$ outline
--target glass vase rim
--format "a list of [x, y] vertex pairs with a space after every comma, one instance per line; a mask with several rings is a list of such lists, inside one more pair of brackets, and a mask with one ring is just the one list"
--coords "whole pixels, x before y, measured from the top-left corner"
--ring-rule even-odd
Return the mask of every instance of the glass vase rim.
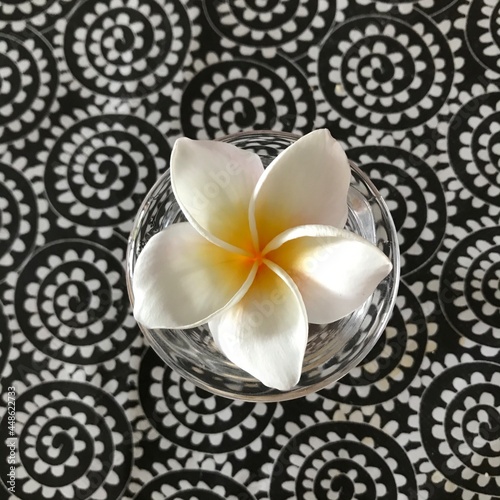
[[[258, 394], [238, 395], [212, 386], [203, 380], [193, 378], [177, 367], [173, 367], [161, 354], [164, 350], [157, 342], [148, 329], [141, 324], [137, 323], [141, 331], [150, 346], [164, 363], [194, 385], [212, 394], [233, 400], [256, 403], [274, 403], [298, 399], [319, 391], [336, 382], [349, 373], [355, 366], [350, 366], [340, 372], [310, 385], [294, 388], [289, 391], [278, 391], [271, 394]], [[384, 199], [369, 177], [360, 169], [356, 163], [348, 158], [349, 166], [367, 186], [373, 198], [380, 207], [383, 215], [384, 222], [387, 226], [388, 234], [393, 237], [389, 240], [391, 252], [392, 269], [394, 283], [387, 306], [387, 311], [382, 320], [377, 326], [376, 334], [371, 335], [365, 347], [364, 354], [359, 361], [360, 363], [369, 354], [385, 330], [390, 318], [397, 299], [400, 277], [400, 252], [397, 237], [397, 231], [389, 209]], [[132, 251], [132, 243], [135, 231], [139, 230], [141, 215], [155, 190], [170, 176], [169, 168], [156, 180], [145, 196], [138, 210], [128, 239], [126, 253], [126, 284], [130, 303], [133, 308], [134, 302], [131, 279], [132, 273], [130, 255]], [[281, 137], [285, 139], [296, 141], [303, 136], [296, 133], [270, 130], [252, 130], [239, 132], [222, 136], [213, 140], [227, 142], [241, 138], [258, 136]]]

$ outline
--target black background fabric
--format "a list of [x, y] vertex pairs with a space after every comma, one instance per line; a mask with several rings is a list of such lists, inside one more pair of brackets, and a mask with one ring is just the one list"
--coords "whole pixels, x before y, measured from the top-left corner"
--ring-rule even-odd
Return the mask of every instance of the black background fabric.
[[[356, 0], [38, 0], [0, 0], [0, 361], [2, 388], [0, 431], [0, 498], [41, 499], [272, 499], [494, 500], [500, 497], [500, 8], [499, 0], [423, 0], [419, 2]], [[396, 307], [382, 339], [364, 362], [339, 382], [302, 400], [276, 404], [251, 404], [219, 398], [199, 390], [166, 367], [146, 345], [133, 318], [127, 297], [124, 268], [126, 241], [134, 217], [145, 194], [167, 166], [176, 137], [214, 138], [242, 130], [271, 129], [303, 133], [326, 126], [370, 177], [386, 199], [397, 226], [402, 257], [402, 279]], [[8, 422], [6, 408], [8, 386], [16, 389], [16, 497], [7, 492]]]

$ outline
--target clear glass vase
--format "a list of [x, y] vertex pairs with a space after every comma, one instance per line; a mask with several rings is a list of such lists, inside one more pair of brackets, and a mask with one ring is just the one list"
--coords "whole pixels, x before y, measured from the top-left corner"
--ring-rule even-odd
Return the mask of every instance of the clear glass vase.
[[[249, 401], [273, 402], [297, 398], [319, 390], [333, 383], [362, 361], [376, 343], [388, 323], [396, 298], [399, 280], [399, 250], [396, 230], [388, 209], [380, 194], [368, 178], [355, 164], [351, 162], [351, 183], [348, 198], [349, 210], [347, 228], [377, 245], [392, 260], [393, 270], [379, 285], [370, 298], [359, 308], [348, 316], [333, 323], [321, 325], [310, 325], [308, 342], [304, 360], [301, 378], [297, 386], [286, 392], [270, 389], [229, 361], [217, 348], [206, 325], [184, 330], [150, 329], [140, 325], [142, 331], [150, 345], [168, 366], [199, 387], [220, 396]], [[129, 238], [127, 254], [127, 272], [128, 292], [133, 305], [134, 299], [131, 284], [138, 255], [151, 237], [169, 225], [185, 220], [172, 192], [169, 172], [166, 172], [156, 183], [147, 195], [139, 211]], [[254, 131], [230, 135], [219, 140], [258, 153], [265, 168], [283, 150], [300, 137], [289, 133], [269, 131]]]

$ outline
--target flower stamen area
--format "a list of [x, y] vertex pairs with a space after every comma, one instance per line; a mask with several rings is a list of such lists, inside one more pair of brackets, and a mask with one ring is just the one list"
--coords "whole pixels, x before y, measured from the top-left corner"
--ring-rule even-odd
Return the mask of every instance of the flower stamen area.
[[257, 263], [259, 267], [263, 264], [265, 259], [265, 255], [259, 250], [258, 251], [254, 251], [251, 257], [249, 257], [250, 261], [253, 263]]

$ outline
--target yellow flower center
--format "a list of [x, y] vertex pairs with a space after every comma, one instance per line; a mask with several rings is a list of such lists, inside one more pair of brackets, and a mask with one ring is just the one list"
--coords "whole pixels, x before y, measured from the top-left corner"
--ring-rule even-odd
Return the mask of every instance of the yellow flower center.
[[254, 251], [253, 256], [250, 258], [252, 262], [256, 262], [259, 266], [259, 267], [263, 264], [264, 256], [260, 250], [256, 251]]

